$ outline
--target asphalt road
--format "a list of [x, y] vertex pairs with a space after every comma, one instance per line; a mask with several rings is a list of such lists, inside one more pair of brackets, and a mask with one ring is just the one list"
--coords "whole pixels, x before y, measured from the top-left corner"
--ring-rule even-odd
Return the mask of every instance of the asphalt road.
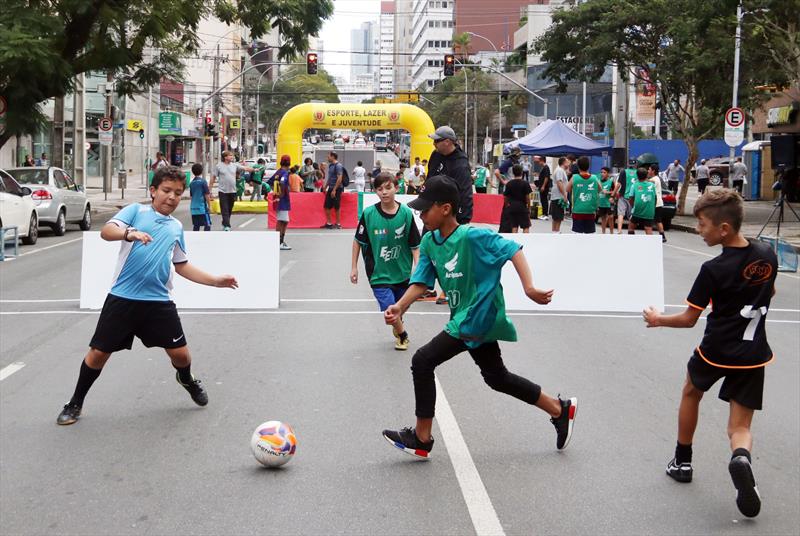
[[[288, 229], [292, 251], [281, 253], [281, 308], [276, 311], [185, 311], [181, 316], [194, 358], [193, 372], [208, 386], [210, 405], [199, 409], [175, 382], [172, 368], [161, 350], [141, 347], [114, 355], [87, 398], [82, 419], [71, 427], [57, 427], [54, 419], [73, 391], [80, 363], [97, 321], [97, 313], [78, 310], [81, 243], [78, 231], [55, 237], [45, 234], [18, 259], [0, 264], [0, 529], [3, 534], [467, 534], [796, 534], [800, 521], [800, 365], [800, 292], [797, 275], [780, 275], [768, 320], [768, 336], [778, 359], [767, 370], [765, 409], [754, 418], [754, 466], [764, 504], [760, 517], [750, 521], [739, 514], [727, 470], [726, 406], [712, 392], [706, 397], [695, 445], [695, 482], [683, 486], [663, 475], [674, 448], [677, 406], [687, 357], [702, 335], [703, 323], [690, 330], [647, 330], [638, 315], [513, 315], [520, 342], [501, 344], [508, 369], [539, 382], [548, 393], [580, 398], [575, 434], [567, 451], [556, 452], [554, 430], [542, 412], [488, 389], [468, 356], [459, 356], [436, 371], [441, 388], [432, 461], [418, 462], [389, 446], [379, 435], [382, 428], [413, 425], [413, 396], [409, 366], [413, 351], [443, 328], [448, 310], [431, 303], [416, 304], [406, 319], [412, 342], [409, 353], [396, 352], [366, 283], [349, 284], [350, 231], [306, 232]], [[680, 306], [701, 263], [714, 253], [695, 235], [672, 233], [665, 251], [665, 303]], [[278, 418], [293, 425], [300, 440], [296, 459], [279, 471], [260, 468], [249, 451], [249, 437], [259, 422]], [[233, 215], [234, 232], [263, 231], [263, 216]], [[602, 279], [604, 266], [586, 267]], [[176, 214], [187, 225], [186, 204]]]

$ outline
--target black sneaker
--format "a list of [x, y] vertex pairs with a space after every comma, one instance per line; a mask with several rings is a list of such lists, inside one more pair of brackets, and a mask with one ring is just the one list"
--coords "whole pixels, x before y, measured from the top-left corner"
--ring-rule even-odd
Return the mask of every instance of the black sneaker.
[[320, 226], [320, 229], [332, 229], [334, 228], [332, 224], [328, 223], [325, 224]]
[[342, 225], [337, 223], [334, 227], [337, 229], [342, 229]]
[[77, 421], [81, 414], [81, 407], [77, 405], [72, 403], [67, 403], [63, 408], [57, 418], [57, 425], [71, 425]]
[[561, 405], [562, 411], [560, 416], [556, 418], [551, 418], [551, 422], [555, 427], [557, 434], [557, 449], [562, 450], [566, 448], [571, 438], [574, 422], [577, 410], [577, 398], [573, 397], [563, 401], [560, 397], [558, 399]]
[[177, 382], [187, 390], [195, 403], [200, 406], [205, 406], [208, 402], [208, 397], [204, 388], [202, 387], [201, 382], [192, 376], [192, 381], [188, 384], [182, 383], [177, 372], [176, 377]]
[[381, 433], [387, 441], [395, 447], [415, 457], [423, 459], [429, 459], [431, 450], [435, 441], [432, 437], [429, 442], [424, 443], [419, 440], [417, 436], [414, 428], [407, 427], [397, 431], [389, 430], [385, 430]]
[[741, 513], [747, 517], [755, 517], [759, 514], [761, 506], [761, 499], [754, 478], [750, 461], [744, 456], [736, 456], [729, 462], [729, 470], [733, 483], [737, 490], [736, 504]]
[[684, 463], [678, 464], [674, 457], [669, 463], [666, 469], [666, 474], [678, 482], [687, 483], [692, 482], [693, 470], [691, 463]]

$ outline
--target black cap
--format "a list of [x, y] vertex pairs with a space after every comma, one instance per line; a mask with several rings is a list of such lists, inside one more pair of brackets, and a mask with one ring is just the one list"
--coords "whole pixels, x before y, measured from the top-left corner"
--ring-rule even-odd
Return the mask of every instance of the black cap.
[[458, 207], [458, 189], [454, 181], [449, 176], [443, 175], [436, 175], [425, 180], [424, 184], [420, 187], [419, 194], [417, 198], [408, 203], [409, 207], [416, 210], [423, 211], [428, 209], [435, 203], [448, 203], [452, 205], [454, 214]]

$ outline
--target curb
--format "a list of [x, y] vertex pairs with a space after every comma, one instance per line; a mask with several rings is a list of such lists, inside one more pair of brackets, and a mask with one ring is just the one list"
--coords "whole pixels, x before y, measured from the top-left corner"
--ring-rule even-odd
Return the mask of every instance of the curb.
[[[671, 230], [681, 231], [696, 235], [699, 234], [694, 226], [687, 225], [673, 222], [670, 229]], [[785, 242], [788, 244], [794, 249], [795, 253], [800, 254], [800, 244], [793, 244], [790, 242]], [[757, 238], [754, 236], [748, 236], [745, 238], [749, 238], [754, 240]]]

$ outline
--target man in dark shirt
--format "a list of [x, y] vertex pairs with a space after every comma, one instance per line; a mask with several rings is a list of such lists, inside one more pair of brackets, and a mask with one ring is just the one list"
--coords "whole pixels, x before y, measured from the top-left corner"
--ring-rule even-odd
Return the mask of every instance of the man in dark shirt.
[[549, 199], [549, 194], [551, 183], [551, 171], [544, 157], [538, 156], [534, 156], [534, 162], [535, 170], [538, 169], [538, 177], [534, 184], [539, 191], [540, 199], [540, 204], [542, 208], [542, 215], [541, 219], [548, 219]]
[[457, 143], [457, 138], [453, 129], [448, 126], [441, 126], [429, 137], [434, 140], [435, 148], [429, 159], [427, 176], [446, 175], [455, 182], [459, 192], [459, 206], [456, 218], [459, 224], [469, 223], [473, 215], [473, 186], [471, 169], [467, 156]]
[[512, 167], [520, 163], [520, 159], [521, 151], [519, 147], [513, 147], [509, 152], [506, 159], [501, 162], [499, 166], [495, 169], [494, 174], [498, 187], [498, 194], [503, 194], [506, 183], [514, 178], [512, 171]]

